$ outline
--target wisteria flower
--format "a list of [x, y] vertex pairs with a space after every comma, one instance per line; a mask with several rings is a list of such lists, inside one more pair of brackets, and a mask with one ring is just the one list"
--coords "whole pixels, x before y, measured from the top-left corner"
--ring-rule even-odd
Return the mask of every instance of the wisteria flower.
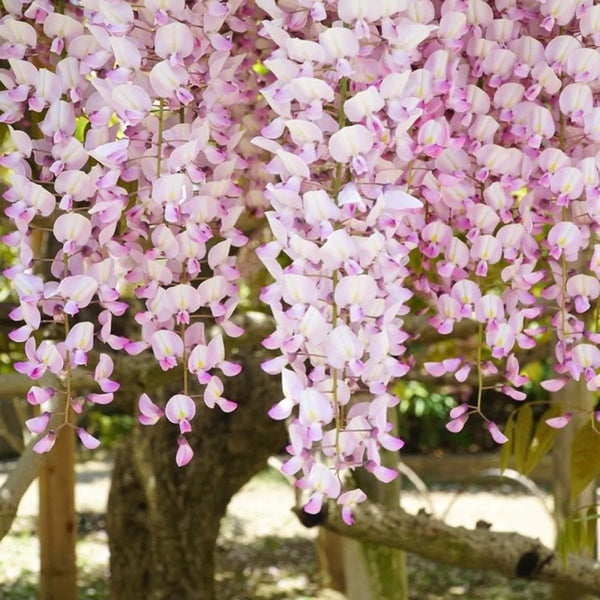
[[190, 422], [196, 414], [196, 407], [194, 401], [188, 396], [184, 394], [177, 394], [168, 399], [165, 409], [165, 415], [170, 422], [178, 424], [182, 435], [191, 431], [191, 427]]
[[148, 395], [144, 393], [140, 397], [138, 403], [139, 411], [140, 413], [138, 419], [142, 425], [153, 425], [159, 421], [164, 414], [164, 412], [159, 406], [152, 402], [152, 401]]

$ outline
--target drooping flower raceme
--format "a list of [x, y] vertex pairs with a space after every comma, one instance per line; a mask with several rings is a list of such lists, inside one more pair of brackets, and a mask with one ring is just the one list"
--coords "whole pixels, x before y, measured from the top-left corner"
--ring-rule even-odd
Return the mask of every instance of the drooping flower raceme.
[[[521, 349], [530, 349], [543, 341], [544, 323], [557, 331], [556, 370], [559, 375], [584, 376], [591, 389], [597, 389], [596, 326], [586, 317], [598, 296], [598, 260], [589, 263], [599, 212], [595, 93], [590, 84], [598, 60], [592, 31], [577, 39], [591, 6], [542, 4], [519, 13], [510, 3], [408, 1], [383, 12], [377, 4], [347, 1], [325, 6], [327, 16], [315, 18], [299, 1], [276, 7], [271, 3], [259, 3], [269, 14], [261, 33], [278, 47], [265, 64], [273, 77], [264, 94], [276, 116], [253, 142], [276, 156], [266, 167], [279, 181], [265, 190], [272, 209], [267, 215], [274, 239], [258, 253], [275, 280], [261, 296], [271, 306], [277, 329], [264, 343], [282, 353], [264, 366], [271, 373], [282, 372], [285, 398], [270, 411], [275, 418], [292, 418], [290, 458], [285, 472], [299, 472], [303, 486], [314, 490], [308, 507], [317, 506], [325, 490], [320, 455], [331, 457], [330, 468], [339, 476], [358, 463], [377, 470], [381, 428], [389, 428], [362, 414], [358, 433], [353, 398], [359, 390], [370, 390], [373, 405], [394, 406], [388, 387], [397, 377], [419, 375], [423, 352], [411, 357], [406, 342], [411, 342], [411, 311], [420, 311], [442, 338], [460, 328], [475, 335], [475, 343], [463, 354], [425, 363], [428, 373], [436, 377], [454, 376], [462, 383], [475, 373], [480, 381], [489, 374], [504, 380], [496, 387], [517, 400], [525, 396], [517, 389], [529, 380], [520, 373]], [[480, 396], [477, 405], [453, 413], [448, 428], [458, 432], [472, 413], [479, 413], [496, 443], [507, 441], [495, 423], [486, 419]], [[316, 126], [321, 133], [310, 134], [311, 148], [293, 131]], [[541, 296], [557, 302], [547, 318], [536, 303]]]
[[[199, 316], [215, 319], [227, 335], [240, 335], [240, 328], [230, 320], [237, 304], [237, 271], [231, 253], [246, 240], [235, 224], [243, 208], [239, 180], [245, 163], [237, 148], [244, 134], [240, 123], [226, 107], [254, 103], [253, 84], [237, 78], [254, 62], [236, 49], [245, 44], [244, 3], [190, 3], [163, 8], [154, 2], [135, 6], [119, 0], [108, 5], [86, 0], [48, 8], [43, 15], [21, 3], [10, 3], [0, 21], [0, 51], [8, 63], [3, 71], [2, 122], [8, 125], [12, 148], [1, 160], [10, 171], [6, 213], [16, 227], [3, 241], [19, 250], [20, 263], [5, 272], [15, 285], [20, 305], [10, 316], [25, 323], [10, 335], [14, 340], [25, 342], [27, 359], [16, 367], [35, 380], [48, 371], [70, 381], [72, 369], [91, 364], [100, 392], [89, 391], [84, 400], [102, 405], [111, 402], [119, 384], [110, 379], [114, 363], [107, 350], [135, 354], [151, 348], [162, 370], [182, 365], [217, 390], [221, 375], [234, 375], [240, 368], [225, 360], [222, 336], [207, 341]], [[134, 293], [144, 306], [133, 315], [140, 327], [139, 338], [114, 334], [113, 323], [128, 310], [127, 295]], [[161, 409], [145, 395], [140, 401], [140, 420], [148, 425], [164, 415], [173, 421], [172, 398]], [[48, 318], [64, 328], [64, 337], [36, 342], [34, 334]], [[53, 237], [57, 251], [48, 270], [41, 270], [42, 248], [38, 236]], [[65, 403], [65, 424], [70, 424], [69, 411], [81, 411], [81, 399], [71, 392]], [[40, 405], [55, 392], [35, 386], [27, 399]], [[183, 435], [189, 433], [192, 409], [179, 403], [179, 412], [188, 416], [177, 420]], [[181, 440], [176, 460], [182, 465], [192, 457], [189, 445]], [[235, 405], [214, 394], [205, 403], [229, 410]], [[191, 398], [187, 377], [182, 378], [182, 392], [173, 398]], [[96, 445], [87, 432], [76, 429], [85, 447]], [[53, 433], [35, 448], [45, 452], [53, 445]], [[88, 314], [91, 307], [98, 308], [97, 322]], [[44, 52], [38, 52], [45, 39], [51, 40]], [[36, 431], [47, 421], [37, 420]]]
[[[284, 472], [297, 476], [314, 513], [326, 499], [337, 499], [347, 523], [363, 492], [345, 489], [347, 471], [364, 466], [385, 482], [394, 475], [382, 462], [381, 447], [394, 452], [401, 446], [387, 414], [398, 404], [391, 386], [402, 377], [491, 385], [516, 400], [524, 400], [523, 355], [554, 340], [554, 374], [541, 387], [555, 392], [570, 378], [583, 380], [591, 391], [600, 388], [596, 302], [600, 297], [599, 97], [598, 10], [591, 2], [527, 3], [440, 0], [307, 2], [303, 0], [142, 3], [81, 1], [39, 11], [25, 2], [8, 2], [0, 22], [0, 55], [3, 60], [0, 120], [8, 126], [10, 149], [0, 160], [9, 173], [5, 212], [14, 227], [3, 239], [18, 254], [19, 262], [5, 271], [18, 296], [12, 340], [25, 343], [26, 359], [15, 368], [35, 380], [47, 372], [69, 380], [71, 368], [92, 368], [100, 389], [86, 394], [86, 402], [109, 403], [115, 391], [112, 353], [152, 351], [162, 370], [183, 373], [180, 390], [163, 405], [145, 393], [139, 400], [139, 421], [149, 426], [164, 417], [180, 428], [176, 462], [184, 466], [194, 455], [187, 437], [200, 398], [209, 407], [231, 412], [236, 404], [225, 397], [224, 379], [240, 370], [225, 358], [224, 337], [242, 333], [232, 318], [238, 299], [235, 253], [247, 240], [236, 224], [241, 215], [265, 215], [272, 237], [257, 253], [273, 279], [260, 295], [273, 314], [274, 330], [263, 343], [276, 353], [263, 368], [282, 378], [282, 398], [274, 400], [271, 417], [288, 420], [291, 455]], [[498, 444], [506, 440], [498, 425], [487, 418], [480, 393], [476, 404], [455, 407], [447, 427], [456, 433], [477, 415]], [[45, 416], [29, 424], [43, 435], [35, 450], [49, 451], [56, 436]], [[125, 336], [114, 327], [136, 295], [134, 318], [140, 332]], [[39, 406], [61, 390], [33, 385], [26, 398]], [[53, 256], [42, 257], [40, 237], [52, 238]], [[54, 323], [52, 338], [35, 335], [48, 320]], [[71, 394], [65, 411], [80, 410], [82, 400]], [[465, 337], [465, 344], [443, 344], [450, 334]], [[84, 446], [95, 446], [86, 431], [77, 431]], [[220, 334], [203, 325], [206, 320], [220, 325]]]

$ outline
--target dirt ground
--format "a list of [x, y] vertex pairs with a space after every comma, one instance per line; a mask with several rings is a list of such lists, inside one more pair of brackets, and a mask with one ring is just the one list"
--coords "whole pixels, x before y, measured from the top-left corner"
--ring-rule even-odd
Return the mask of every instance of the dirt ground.
[[[303, 528], [291, 511], [294, 504], [294, 491], [281, 475], [272, 469], [267, 469], [247, 484], [232, 500], [222, 527], [217, 553], [217, 571], [218, 597], [223, 600], [323, 600], [342, 597], [320, 589], [314, 550], [315, 530]], [[553, 524], [550, 516], [551, 502], [547, 494], [542, 500], [523, 494], [516, 494], [505, 484], [492, 490], [445, 488], [431, 491], [428, 499], [410, 489], [403, 493], [403, 506], [411, 513], [423, 508], [445, 517], [450, 524], [473, 527], [479, 519], [489, 522], [495, 531], [517, 531], [551, 545], [554, 535]], [[108, 552], [103, 524], [112, 465], [108, 458], [103, 460], [90, 460], [78, 465], [76, 497], [82, 534], [78, 549], [80, 568], [83, 574], [82, 599], [107, 600]], [[548, 590], [527, 584], [528, 588], [507, 588], [502, 578], [435, 565], [416, 557], [410, 557], [412, 599], [435, 600], [459, 597], [475, 599], [518, 600], [545, 598]], [[37, 510], [37, 484], [33, 484], [22, 501], [13, 533], [0, 543], [0, 600], [34, 600], [39, 554], [34, 533]], [[7, 471], [0, 468], [0, 480]], [[23, 587], [30, 580], [30, 587]]]

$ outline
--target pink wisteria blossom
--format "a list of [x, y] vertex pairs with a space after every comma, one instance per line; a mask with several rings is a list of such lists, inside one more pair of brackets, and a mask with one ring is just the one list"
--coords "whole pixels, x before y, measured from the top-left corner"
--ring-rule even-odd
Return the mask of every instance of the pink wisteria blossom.
[[159, 419], [164, 415], [164, 411], [152, 401], [148, 395], [144, 393], [140, 397], [138, 403], [139, 413], [140, 413], [138, 418], [141, 424], [146, 425], [152, 425], [158, 422]]
[[184, 343], [179, 334], [166, 329], [153, 332], [155, 333], [152, 336], [152, 348], [155, 356], [163, 370], [171, 369], [177, 365], [177, 359], [183, 355], [184, 347]]
[[[144, 393], [138, 403], [140, 423], [151, 426], [164, 416], [179, 430], [175, 462], [182, 467], [193, 458], [188, 432], [198, 402], [228, 413], [237, 407], [226, 395], [222, 378], [236, 375], [241, 367], [227, 359], [225, 339], [243, 333], [233, 314], [251, 286], [238, 286], [242, 269], [236, 261], [254, 246], [270, 277], [259, 296], [272, 313], [273, 329], [263, 343], [272, 352], [263, 369], [282, 378], [283, 393], [268, 414], [289, 424], [291, 457], [283, 469], [298, 477], [312, 513], [327, 499], [337, 500], [347, 524], [364, 493], [347, 488], [345, 472], [363, 465], [384, 482], [395, 476], [382, 462], [380, 451], [401, 449], [388, 415], [399, 400], [390, 393], [400, 378], [443, 378], [468, 386], [492, 376], [494, 389], [521, 403], [529, 377], [524, 353], [554, 339], [550, 373], [540, 386], [550, 394], [577, 378], [593, 392], [600, 388], [600, 355], [596, 305], [600, 297], [600, 118], [596, 83], [600, 75], [600, 9], [590, 1], [554, 0], [539, 2], [313, 0], [131, 3], [116, 0], [109, 2], [35, 3], [7, 2], [0, 23], [0, 56], [3, 62], [0, 115], [9, 135], [0, 163], [7, 172], [6, 215], [12, 226], [2, 240], [13, 249], [18, 260], [4, 271], [17, 296], [10, 339], [24, 345], [25, 357], [14, 368], [35, 381], [48, 372], [65, 381], [74, 369], [89, 368], [99, 389], [86, 391], [85, 401], [106, 405], [119, 393], [112, 371], [119, 354], [152, 353], [161, 369], [182, 375], [175, 395], [155, 403]], [[462, 403], [450, 412], [447, 429], [456, 433], [479, 418], [497, 444], [507, 442], [498, 425], [489, 420], [484, 396], [475, 407]], [[56, 436], [44, 413], [29, 425], [43, 435], [35, 451], [50, 451]], [[63, 390], [33, 385], [26, 399], [39, 406]], [[85, 399], [74, 394], [64, 400], [64, 411], [81, 410]], [[83, 446], [95, 447], [95, 437], [77, 428]], [[129, 316], [137, 328], [124, 334], [120, 318]], [[265, 216], [260, 237], [248, 219]], [[550, 420], [551, 427], [566, 425], [568, 413]]]
[[189, 396], [182, 394], [177, 394], [168, 399], [165, 409], [165, 417], [171, 422], [179, 425], [182, 434], [189, 433], [191, 430], [190, 422], [195, 415], [196, 409], [194, 401]]

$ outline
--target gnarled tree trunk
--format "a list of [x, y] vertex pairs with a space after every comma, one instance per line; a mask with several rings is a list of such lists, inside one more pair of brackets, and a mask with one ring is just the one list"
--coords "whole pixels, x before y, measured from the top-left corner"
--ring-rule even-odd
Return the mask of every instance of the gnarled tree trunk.
[[[137, 427], [118, 453], [109, 500], [107, 523], [111, 556], [111, 599], [116, 600], [214, 600], [214, 549], [221, 519], [232, 496], [264, 465], [269, 456], [284, 446], [286, 438], [284, 426], [267, 418], [267, 410], [281, 395], [279, 380], [262, 374], [259, 364], [262, 358], [256, 348], [245, 345], [237, 360], [243, 364], [243, 373], [231, 380], [226, 396], [240, 404], [231, 415], [201, 407], [193, 421], [193, 433], [187, 437], [195, 452], [193, 462], [180, 469], [174, 463], [178, 430], [165, 420], [151, 428]], [[169, 391], [164, 389], [149, 392], [155, 400]]]

